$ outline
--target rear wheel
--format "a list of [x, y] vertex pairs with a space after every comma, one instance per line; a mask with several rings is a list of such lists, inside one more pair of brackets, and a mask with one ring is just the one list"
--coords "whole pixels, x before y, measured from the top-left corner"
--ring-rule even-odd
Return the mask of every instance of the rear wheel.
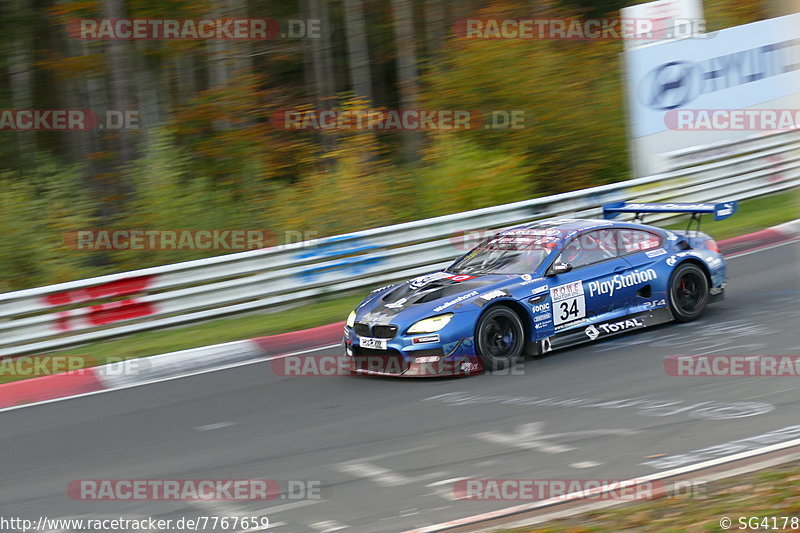
[[671, 276], [670, 287], [670, 308], [675, 319], [680, 322], [687, 322], [695, 320], [703, 314], [710, 298], [708, 280], [703, 270], [695, 264], [685, 263], [677, 267]]
[[486, 311], [481, 317], [476, 328], [476, 346], [478, 354], [486, 370], [500, 370], [510, 367], [522, 355], [524, 344], [524, 328], [519, 316], [510, 309], [503, 306], [495, 306]]

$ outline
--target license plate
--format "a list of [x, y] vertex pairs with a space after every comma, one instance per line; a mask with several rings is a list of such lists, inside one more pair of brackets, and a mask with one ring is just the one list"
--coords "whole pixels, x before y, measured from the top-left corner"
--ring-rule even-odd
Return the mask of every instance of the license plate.
[[361, 347], [364, 348], [383, 350], [387, 350], [387, 340], [383, 339], [370, 338], [366, 337], [360, 337], [359, 342]]

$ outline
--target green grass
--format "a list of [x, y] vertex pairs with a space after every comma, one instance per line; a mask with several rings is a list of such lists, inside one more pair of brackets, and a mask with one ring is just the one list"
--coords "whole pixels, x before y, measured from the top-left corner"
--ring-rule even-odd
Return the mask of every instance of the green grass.
[[[800, 516], [800, 468], [794, 462], [780, 467], [717, 481], [706, 485], [696, 494], [670, 497], [640, 503], [620, 505], [609, 510], [590, 512], [565, 519], [554, 520], [536, 527], [506, 530], [502, 533], [575, 533], [632, 531], [653, 532], [695, 532], [699, 533], [726, 531], [719, 526], [721, 518], [728, 517], [734, 522], [729, 531], [739, 531], [739, 517]], [[780, 521], [778, 531], [792, 531], [791, 527], [782, 530]]]
[[[215, 320], [173, 329], [142, 332], [117, 339], [96, 342], [72, 349], [55, 352], [60, 355], [79, 355], [88, 356], [99, 365], [105, 362], [146, 356], [220, 343], [305, 329], [345, 320], [348, 314], [361, 300], [366, 292], [365, 290], [355, 294], [331, 298], [273, 313], [262, 313]], [[741, 202], [738, 213], [728, 219], [720, 222], [708, 221], [702, 228], [716, 239], [722, 239], [755, 231], [800, 217], [800, 189], [758, 199]], [[0, 376], [0, 383], [17, 380], [8, 376]], [[685, 223], [674, 225], [675, 230], [685, 227]]]
[[[760, 198], [740, 202], [738, 212], [729, 218], [722, 221], [713, 221], [713, 217], [707, 216], [703, 218], [702, 231], [709, 234], [716, 240], [720, 240], [750, 233], [772, 226], [800, 218], [800, 189], [792, 189], [792, 190]], [[686, 227], [686, 222], [666, 226], [670, 229], [682, 229]]]

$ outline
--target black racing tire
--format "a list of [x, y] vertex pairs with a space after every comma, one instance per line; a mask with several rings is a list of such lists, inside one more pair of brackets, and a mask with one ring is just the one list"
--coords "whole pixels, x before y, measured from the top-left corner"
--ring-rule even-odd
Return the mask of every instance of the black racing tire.
[[672, 273], [669, 286], [669, 301], [670, 309], [676, 321], [681, 322], [690, 322], [700, 317], [704, 312], [710, 300], [709, 283], [705, 273], [700, 267], [692, 263], [682, 263]]
[[513, 365], [522, 355], [525, 343], [525, 336], [523, 323], [517, 314], [509, 308], [501, 305], [495, 305], [484, 312], [477, 323], [475, 335], [475, 345], [478, 356], [481, 360], [485, 369], [490, 371], [506, 369]]

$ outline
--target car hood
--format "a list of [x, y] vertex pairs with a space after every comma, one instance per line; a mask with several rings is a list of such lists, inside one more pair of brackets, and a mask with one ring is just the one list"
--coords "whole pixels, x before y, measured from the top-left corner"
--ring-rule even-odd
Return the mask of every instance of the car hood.
[[397, 319], [399, 314], [403, 314], [403, 319], [414, 320], [441, 313], [462, 311], [471, 308], [466, 306], [476, 300], [481, 301], [480, 296], [490, 294], [494, 297], [511, 296], [508, 288], [522, 282], [530, 282], [530, 276], [524, 278], [518, 275], [496, 275], [468, 276], [458, 275], [442, 272], [437, 272], [377, 290], [356, 309], [356, 321], [377, 324], [387, 324]]

